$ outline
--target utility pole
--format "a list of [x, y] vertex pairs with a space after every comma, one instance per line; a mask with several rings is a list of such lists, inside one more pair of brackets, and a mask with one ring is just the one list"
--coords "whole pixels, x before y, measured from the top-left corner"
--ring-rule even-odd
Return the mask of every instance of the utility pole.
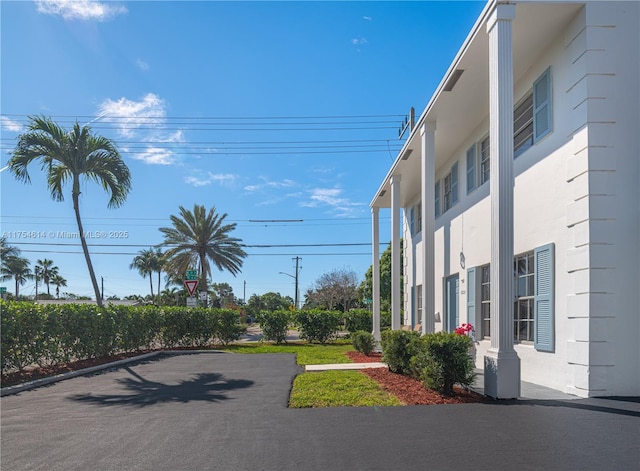
[[101, 299], [104, 300], [104, 279], [105, 278], [101, 277]]
[[299, 307], [299, 287], [298, 289], [299, 283], [299, 262], [301, 258], [297, 256], [294, 258], [296, 263], [295, 272], [295, 305], [296, 311]]

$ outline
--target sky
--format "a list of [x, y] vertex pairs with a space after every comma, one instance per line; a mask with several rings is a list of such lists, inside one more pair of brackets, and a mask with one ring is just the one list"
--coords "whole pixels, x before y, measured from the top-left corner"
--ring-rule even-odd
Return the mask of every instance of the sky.
[[[132, 188], [123, 206], [109, 210], [107, 194], [94, 181], [83, 182], [80, 209], [97, 278], [104, 281], [104, 297], [149, 293], [149, 282], [128, 266], [139, 251], [163, 242], [159, 227], [171, 227], [169, 217], [198, 204], [227, 215], [225, 221], [237, 225], [231, 235], [241, 239], [248, 254], [237, 277], [213, 268], [212, 282], [229, 283], [238, 299], [272, 291], [294, 298], [295, 257], [299, 257], [299, 287], [301, 299], [321, 275], [340, 269], [353, 270], [361, 281], [371, 263], [371, 201], [403, 143], [397, 132], [410, 108], [421, 114], [483, 7], [485, 2], [440, 1], [375, 2], [113, 1], [1, 1], [0, 10], [0, 168], [4, 168], [30, 116], [45, 115], [69, 129], [76, 121], [115, 142], [132, 175]], [[8, 170], [0, 173], [0, 232], [30, 260], [52, 259], [68, 285], [60, 291], [94, 297], [79, 240], [68, 236], [77, 231], [69, 186], [62, 203], [51, 200], [42, 168], [36, 163], [29, 166], [31, 184], [19, 183]], [[381, 211], [381, 253], [390, 239], [390, 214]], [[35, 295], [34, 281], [21, 286], [21, 294]], [[2, 283], [13, 293], [11, 281]]]

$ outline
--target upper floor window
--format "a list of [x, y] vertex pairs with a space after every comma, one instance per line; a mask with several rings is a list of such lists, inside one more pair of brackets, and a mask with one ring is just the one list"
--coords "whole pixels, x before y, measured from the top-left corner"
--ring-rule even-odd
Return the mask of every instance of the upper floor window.
[[450, 209], [458, 200], [458, 164], [456, 161], [451, 168], [450, 172], [442, 179], [442, 211], [443, 213]]
[[422, 229], [422, 216], [421, 201], [415, 205], [411, 207], [409, 211], [410, 227], [411, 235], [414, 236], [420, 233]]
[[467, 151], [466, 157], [467, 165], [467, 193], [469, 193], [489, 180], [490, 174], [490, 154], [489, 150], [490, 140], [488, 135], [483, 140], [471, 146]]

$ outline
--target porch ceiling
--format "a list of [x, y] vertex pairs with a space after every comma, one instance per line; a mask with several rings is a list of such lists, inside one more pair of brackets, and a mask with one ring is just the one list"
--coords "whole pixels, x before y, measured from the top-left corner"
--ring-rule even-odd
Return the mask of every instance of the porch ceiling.
[[[436, 171], [456, 152], [463, 142], [489, 115], [489, 48], [485, 17], [476, 23], [475, 30], [471, 32], [421, 116], [371, 203], [372, 207], [391, 207], [390, 176], [401, 174], [401, 206], [406, 206], [419, 195], [421, 183], [421, 148], [420, 125], [426, 121], [434, 121], [436, 125], [435, 137]], [[516, 18], [513, 23], [514, 83], [518, 81], [554, 40], [563, 39], [562, 35], [568, 24], [583, 7], [582, 3], [541, 3], [518, 2], [516, 8]], [[447, 92], [442, 89], [456, 69], [464, 70], [452, 91]], [[405, 161], [400, 158], [410, 150], [410, 155]]]

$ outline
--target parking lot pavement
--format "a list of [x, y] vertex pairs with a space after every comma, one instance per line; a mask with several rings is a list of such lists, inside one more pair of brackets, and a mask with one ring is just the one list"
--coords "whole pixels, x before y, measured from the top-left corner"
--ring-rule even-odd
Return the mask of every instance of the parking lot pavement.
[[293, 377], [302, 371], [291, 354], [246, 355], [210, 352], [160, 356], [88, 376], [80, 377], [2, 398], [0, 469], [95, 470], [335, 470], [408, 470], [429, 469], [484, 470], [519, 469], [572, 470], [638, 470], [640, 463], [640, 403], [636, 400], [594, 399], [566, 401], [518, 401], [477, 404], [367, 408], [287, 409], [287, 401]]

